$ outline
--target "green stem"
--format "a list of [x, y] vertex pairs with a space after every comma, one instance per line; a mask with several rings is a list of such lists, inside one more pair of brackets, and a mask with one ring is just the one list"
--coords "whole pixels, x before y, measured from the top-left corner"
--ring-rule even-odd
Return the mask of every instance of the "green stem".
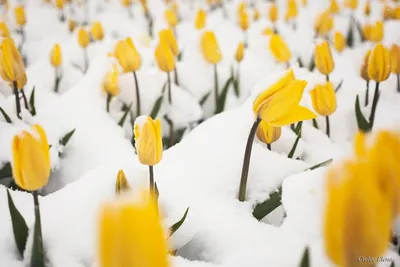
[[267, 144], [267, 146], [268, 150], [272, 151], [271, 146], [271, 144]]
[[369, 86], [370, 82], [368, 79], [366, 82], [366, 88], [365, 103], [365, 107], [368, 106], [369, 102]]
[[167, 72], [167, 76], [168, 92], [168, 102], [171, 106], [172, 102], [172, 98], [171, 87], [171, 79], [170, 74], [171, 73]]
[[150, 191], [151, 195], [153, 195], [155, 191], [154, 180], [154, 171], [153, 166], [149, 166], [149, 179]]
[[249, 168], [250, 161], [252, 149], [252, 147], [254, 140], [257, 128], [261, 121], [261, 117], [257, 117], [257, 118], [253, 124], [248, 137], [246, 146], [245, 151], [242, 168], [241, 178], [240, 182], [238, 199], [242, 202], [245, 201], [246, 195], [246, 191], [247, 183]]
[[376, 110], [379, 98], [379, 82], [376, 82], [376, 85], [374, 95], [372, 106], [371, 114], [369, 119], [370, 125], [370, 129], [372, 130], [374, 122]]
[[29, 266], [36, 267], [44, 267], [44, 263], [43, 261], [44, 257], [43, 252], [44, 252], [43, 247], [43, 239], [42, 232], [41, 219], [39, 202], [38, 195], [37, 191], [33, 191], [32, 193], [34, 201], [34, 212], [35, 216], [34, 235], [34, 239], [32, 247], [32, 252], [31, 265]]
[[88, 55], [87, 50], [87, 48], [83, 48], [84, 52], [83, 50], [84, 54], [84, 73], [86, 73], [88, 69], [89, 65]]
[[13, 81], [13, 92], [15, 96], [16, 106], [17, 117], [20, 119], [22, 119], [21, 114], [21, 106], [20, 102], [18, 86], [16, 81]]
[[178, 74], [176, 66], [175, 65], [174, 72], [174, 80], [175, 84], [179, 86], [179, 81]]
[[167, 116], [164, 117], [166, 121], [169, 126], [169, 147], [173, 146], [174, 144], [174, 124], [172, 120]]
[[329, 138], [330, 136], [330, 125], [329, 116], [324, 117], [326, 118], [326, 133]]
[[55, 68], [55, 73], [56, 77], [55, 80], [55, 84], [54, 89], [55, 93], [58, 93], [59, 91], [59, 87], [61, 79], [61, 75], [59, 75], [58, 70], [58, 68]]
[[110, 105], [112, 97], [113, 96], [109, 93], [107, 93], [106, 108], [107, 113], [111, 112], [110, 111]]
[[329, 82], [330, 80], [329, 74], [327, 74], [326, 77], [326, 81]]
[[397, 92], [399, 92], [400, 94], [400, 73], [398, 74], [397, 75]]
[[138, 81], [137, 76], [135, 71], [133, 71], [134, 80], [135, 84], [136, 96], [136, 117], [140, 116], [141, 112], [141, 108], [140, 93]]
[[214, 88], [215, 104], [215, 109], [217, 109], [218, 105], [218, 98], [219, 92], [218, 94], [219, 88], [218, 79], [217, 64], [214, 64]]

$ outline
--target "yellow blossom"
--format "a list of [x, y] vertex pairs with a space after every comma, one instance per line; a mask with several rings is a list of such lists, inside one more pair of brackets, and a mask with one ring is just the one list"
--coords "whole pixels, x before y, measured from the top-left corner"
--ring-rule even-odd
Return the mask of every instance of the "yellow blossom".
[[99, 21], [97, 21], [92, 25], [91, 30], [91, 34], [93, 39], [97, 41], [100, 41], [104, 39], [104, 31], [102, 25]]
[[391, 67], [391, 73], [399, 75], [400, 73], [400, 46], [396, 44], [393, 44], [390, 49]]
[[243, 42], [240, 42], [238, 46], [235, 54], [235, 58], [237, 62], [241, 62], [243, 60], [244, 54], [244, 46]]
[[331, 12], [329, 13], [335, 14], [339, 13], [340, 9], [338, 4], [337, 1], [338, 0], [331, 0], [328, 10]]
[[310, 92], [312, 103], [314, 109], [319, 115], [324, 116], [329, 116], [335, 112], [337, 107], [336, 102], [336, 96], [334, 88], [332, 83], [330, 82], [325, 83], [327, 84], [320, 85], [316, 85], [314, 89]]
[[324, 41], [316, 45], [315, 51], [314, 56], [315, 54], [315, 64], [317, 68], [322, 74], [329, 75], [334, 69], [334, 62], [331, 51], [329, 45], [327, 41]]
[[277, 34], [273, 34], [270, 38], [270, 42], [269, 43], [270, 49], [274, 57], [277, 61], [285, 63], [286, 62], [290, 61], [291, 57], [292, 57], [291, 52], [285, 41], [278, 35]]
[[275, 23], [277, 21], [278, 17], [278, 9], [275, 3], [271, 4], [271, 5], [269, 9], [268, 15], [271, 22]]
[[10, 37], [10, 35], [8, 27], [6, 23], [2, 21], [1, 23], [0, 21], [0, 36], [4, 38]]
[[349, 8], [353, 10], [357, 9], [358, 5], [358, 0], [344, 0], [344, 3], [345, 7]]
[[366, 81], [369, 81], [370, 79], [368, 75], [368, 65], [369, 59], [371, 52], [371, 50], [368, 50], [364, 56], [364, 57], [360, 72], [360, 76]]
[[178, 56], [179, 52], [179, 50], [178, 45], [173, 32], [172, 29], [168, 28], [170, 29], [164, 29], [159, 32], [159, 39], [169, 45], [171, 52], [175, 55], [173, 56]]
[[140, 163], [145, 164], [143, 165], [153, 166], [160, 162], [162, 158], [163, 154], [162, 133], [161, 130], [161, 124], [160, 119], [154, 120], [149, 116], [146, 121], [140, 126], [137, 124], [135, 124], [134, 129], [134, 135], [136, 143], [136, 149]]
[[3, 79], [9, 83], [12, 88], [13, 84], [17, 82], [17, 88], [20, 89], [24, 87], [27, 81], [27, 77], [26, 75], [24, 63], [20, 54], [14, 43], [14, 42], [11, 38], [7, 38], [2, 41], [0, 48], [0, 74]]
[[75, 29], [77, 26], [77, 24], [75, 20], [69, 20], [68, 22], [68, 26], [69, 32], [70, 32], [72, 33]]
[[61, 48], [59, 44], [55, 44], [52, 50], [51, 49], [50, 58], [50, 63], [51, 63], [53, 67], [58, 68], [62, 63], [62, 57]]
[[222, 54], [219, 48], [219, 46], [216, 38], [214, 32], [208, 31], [206, 31], [203, 35], [201, 39], [201, 47], [203, 56], [208, 63], [212, 64], [216, 64], [221, 61], [222, 58]]
[[129, 36], [126, 40], [122, 40], [118, 41], [115, 50], [115, 56], [123, 69], [125, 73], [132, 72], [139, 70], [141, 66], [141, 59], [140, 55], [136, 49], [135, 45], [134, 45], [132, 40]]
[[167, 8], [164, 13], [165, 18], [167, 23], [168, 23], [169, 27], [175, 27], [178, 22], [178, 19], [176, 15], [171, 9]]
[[125, 192], [129, 192], [131, 191], [131, 187], [129, 183], [123, 170], [119, 170], [116, 181], [115, 190], [117, 195], [120, 194], [125, 191]]
[[296, 0], [287, 0], [287, 8], [285, 17], [289, 20], [297, 17], [298, 13], [298, 8]]
[[391, 69], [391, 64], [390, 59], [389, 52], [387, 48], [381, 44], [377, 44], [373, 49], [369, 58], [368, 65], [368, 75], [370, 79], [376, 81], [376, 82], [380, 82], [384, 81], [389, 77]]
[[120, 92], [119, 81], [118, 76], [118, 72], [116, 67], [114, 64], [113, 69], [113, 70], [107, 73], [103, 81], [103, 90], [107, 93], [112, 96], [115, 96], [119, 94]]
[[269, 125], [269, 124], [262, 120], [259, 125], [257, 129], [256, 134], [257, 138], [262, 142], [266, 144], [270, 144], [276, 141], [280, 138], [281, 134], [281, 127], [273, 127]]
[[24, 6], [20, 5], [19, 5], [15, 7], [14, 12], [15, 16], [16, 24], [21, 27], [25, 25], [26, 23], [26, 18]]
[[346, 41], [344, 35], [340, 32], [335, 32], [334, 37], [333, 43], [334, 47], [338, 53], [342, 52], [346, 46]]
[[80, 28], [78, 32], [78, 42], [80, 47], [85, 48], [89, 45], [90, 40], [88, 32], [83, 28]]
[[199, 9], [197, 12], [195, 20], [195, 28], [198, 30], [203, 29], [205, 27], [207, 14], [206, 13], [203, 9]]
[[246, 31], [248, 29], [249, 25], [249, 21], [248, 14], [246, 10], [242, 11], [239, 15], [239, 25], [243, 31]]
[[325, 11], [317, 15], [317, 16], [314, 22], [314, 29], [318, 35], [325, 35], [329, 33], [332, 30], [333, 26], [333, 18], [330, 14], [329, 12]]

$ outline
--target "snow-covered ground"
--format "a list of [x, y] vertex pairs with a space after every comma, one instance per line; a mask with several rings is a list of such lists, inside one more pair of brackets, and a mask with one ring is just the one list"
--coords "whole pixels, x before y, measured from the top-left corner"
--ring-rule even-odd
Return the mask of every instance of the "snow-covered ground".
[[[319, 131], [308, 121], [303, 123], [302, 136], [293, 159], [287, 157], [297, 137], [289, 127], [283, 127], [281, 138], [269, 149], [257, 139], [252, 150], [246, 202], [238, 202], [237, 197], [244, 151], [250, 128], [254, 121], [252, 106], [254, 99], [283, 75], [286, 66], [276, 62], [269, 49], [269, 36], [262, 34], [264, 28], [272, 26], [267, 15], [271, 2], [262, 0], [247, 1], [251, 21], [247, 34], [248, 46], [240, 63], [240, 97], [234, 94], [233, 87], [229, 89], [224, 112], [213, 116], [214, 104], [213, 93], [202, 106], [199, 101], [214, 88], [213, 67], [203, 59], [199, 39], [205, 30], [215, 31], [223, 57], [218, 66], [219, 86], [223, 86], [230, 76], [232, 67], [236, 70], [235, 51], [245, 35], [237, 24], [237, 0], [224, 1], [225, 13], [221, 8], [211, 11], [206, 1], [194, 0], [178, 1], [180, 21], [176, 27], [178, 43], [182, 56], [177, 65], [180, 86], [172, 85], [172, 105], [164, 98], [158, 117], [169, 116], [176, 127], [186, 129], [181, 142], [167, 149], [154, 171], [160, 195], [160, 207], [164, 227], [169, 227], [181, 218], [186, 208], [191, 207], [182, 227], [168, 240], [172, 249], [177, 249], [177, 256], [170, 256], [173, 267], [266, 267], [297, 267], [306, 245], [310, 247], [312, 266], [333, 266], [326, 257], [323, 245], [322, 225], [325, 198], [324, 189], [326, 167], [304, 171], [314, 165], [330, 159], [337, 161], [351, 154], [353, 137], [357, 130], [354, 105], [357, 94], [362, 101], [365, 96], [365, 82], [359, 75], [364, 53], [375, 45], [355, 39], [356, 45], [339, 53], [332, 49], [335, 65], [331, 80], [335, 86], [342, 84], [337, 94], [337, 110], [331, 117], [331, 138], [325, 135], [325, 118], [318, 117]], [[168, 26], [163, 15], [167, 4], [160, 0], [148, 0], [149, 9], [154, 21], [153, 40], [147, 34], [147, 22], [139, 2], [135, 1], [132, 6], [133, 20], [119, 0], [75, 1], [64, 9], [67, 17], [82, 22], [85, 18], [83, 4], [88, 3], [86, 18], [89, 22], [100, 21], [104, 27], [105, 39], [91, 43], [87, 49], [90, 65], [86, 74], [82, 73], [84, 53], [77, 40], [77, 31], [68, 32], [68, 22], [59, 22], [59, 12], [51, 2], [28, 0], [24, 2], [27, 18], [25, 28], [26, 38], [22, 51], [28, 62], [26, 69], [28, 81], [24, 91], [29, 98], [35, 87], [36, 117], [23, 109], [22, 122], [15, 114], [15, 98], [7, 82], [0, 80], [0, 106], [12, 119], [9, 125], [0, 113], [0, 169], [11, 160], [11, 142], [14, 135], [36, 123], [43, 125], [49, 139], [52, 171], [48, 184], [42, 191], [40, 197], [44, 247], [51, 267], [97, 267], [97, 221], [99, 208], [104, 201], [115, 197], [115, 182], [118, 170], [123, 169], [132, 187], [136, 189], [148, 185], [148, 168], [140, 164], [132, 144], [132, 126], [128, 118], [122, 127], [117, 124], [123, 114], [122, 106], [136, 103], [133, 75], [129, 73], [119, 75], [120, 94], [112, 100], [110, 113], [106, 113], [106, 95], [102, 88], [103, 79], [116, 60], [110, 56], [118, 40], [131, 36], [142, 58], [142, 67], [137, 73], [141, 94], [142, 114], [149, 115], [167, 79], [166, 74], [158, 69], [154, 57], [154, 50], [158, 42], [158, 31]], [[283, 20], [287, 0], [276, 0], [280, 17], [275, 25], [293, 53], [291, 63], [297, 78], [308, 81], [301, 104], [312, 109], [310, 90], [326, 79], [316, 69], [312, 72], [299, 66], [297, 58], [308, 65], [311, 60], [315, 44], [313, 23], [317, 14], [329, 6], [329, 0], [309, 0], [305, 7], [298, 0], [299, 16], [293, 21], [295, 29]], [[32, 244], [32, 233], [29, 238], [24, 261], [20, 259], [15, 245], [7, 201], [6, 187], [0, 186], [0, 266], [15, 267], [27, 266]], [[400, 129], [400, 95], [396, 90], [396, 75], [391, 75], [382, 85], [374, 129]], [[282, 206], [259, 222], [252, 214], [255, 205], [265, 200], [283, 185]], [[31, 228], [34, 222], [32, 195], [18, 191], [11, 191], [14, 202]], [[60, 93], [53, 93], [55, 71], [49, 61], [50, 50], [56, 42], [61, 45], [63, 59]], [[354, 15], [362, 23], [382, 19], [383, 1], [371, 1], [371, 13], [368, 18], [362, 13], [366, 0], [359, 0], [359, 6]], [[400, 20], [387, 20], [384, 25], [384, 45], [400, 44]], [[16, 44], [22, 43], [15, 22], [13, 8], [19, 1], [10, 1], [9, 11], [2, 5], [2, 20], [6, 20]], [[338, 1], [342, 11], [334, 16], [334, 26], [330, 36], [337, 30], [346, 36], [349, 22], [349, 11]], [[208, 11], [205, 29], [195, 30], [194, 18], [199, 7]], [[76, 129], [66, 147], [59, 144], [59, 140], [72, 129]], [[252, 21], [253, 7], [260, 11], [260, 20]], [[168, 136], [168, 124], [162, 120], [163, 135]], [[369, 114], [372, 106], [362, 106], [362, 113]], [[400, 257], [391, 250], [388, 254], [400, 263]], [[5, 178], [0, 184], [8, 184], [11, 179]], [[375, 85], [371, 81], [370, 100]], [[387, 3], [399, 7], [393, 0]]]

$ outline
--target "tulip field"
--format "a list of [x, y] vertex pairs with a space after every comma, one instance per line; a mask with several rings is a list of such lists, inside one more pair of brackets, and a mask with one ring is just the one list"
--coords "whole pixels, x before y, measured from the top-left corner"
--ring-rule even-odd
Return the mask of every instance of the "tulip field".
[[0, 0], [0, 267], [400, 267], [400, 1], [389, 0]]

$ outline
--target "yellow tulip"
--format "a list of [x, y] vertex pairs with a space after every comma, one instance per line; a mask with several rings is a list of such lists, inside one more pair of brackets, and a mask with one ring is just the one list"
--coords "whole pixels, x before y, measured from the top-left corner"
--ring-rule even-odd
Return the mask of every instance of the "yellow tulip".
[[361, 67], [360, 74], [360, 75], [365, 81], [369, 81], [370, 79], [368, 75], [368, 65], [369, 59], [371, 52], [371, 50], [368, 50], [364, 56], [363, 63]]
[[221, 51], [220, 51], [218, 43], [215, 36], [214, 32], [208, 31], [206, 31], [203, 35], [201, 39], [201, 47], [203, 56], [208, 63], [212, 64], [216, 64], [221, 61], [222, 57]]
[[244, 46], [243, 42], [240, 42], [238, 46], [235, 54], [235, 58], [237, 62], [241, 62], [243, 60], [244, 54]]
[[119, 170], [117, 177], [115, 188], [116, 193], [117, 195], [122, 193], [123, 192], [131, 192], [131, 187], [129, 183], [123, 170]]
[[382, 41], [384, 36], [384, 29], [383, 22], [379, 21], [377, 21], [371, 28], [371, 32], [369, 38], [370, 41], [378, 43]]
[[11, 38], [7, 38], [2, 41], [0, 48], [0, 74], [3, 79], [9, 83], [12, 88], [14, 83], [16, 83], [19, 90], [24, 87], [27, 81], [27, 77], [26, 75], [24, 63], [20, 54], [14, 43], [14, 42]]
[[25, 9], [24, 8], [22, 5], [19, 5], [15, 7], [14, 12], [15, 17], [16, 21], [16, 24], [21, 27], [25, 25], [26, 23]]
[[283, 63], [290, 61], [291, 57], [292, 57], [291, 52], [285, 41], [278, 35], [277, 34], [273, 34], [270, 38], [270, 42], [269, 43], [270, 49], [275, 59], [280, 62]]
[[140, 163], [145, 164], [143, 165], [153, 166], [160, 162], [162, 158], [163, 152], [163, 148], [161, 127], [161, 123], [159, 119], [154, 120], [149, 116], [146, 121], [140, 126], [137, 124], [135, 124], [134, 129], [134, 133], [136, 144], [136, 149], [139, 159]]
[[307, 85], [307, 81], [296, 80], [292, 69], [289, 69], [284, 76], [269, 88], [260, 94], [253, 103], [253, 110], [254, 114], [273, 127], [280, 127], [304, 120], [312, 119], [317, 116], [307, 108], [299, 105], [299, 103], [302, 97], [304, 89]]
[[274, 34], [274, 30], [270, 27], [266, 27], [263, 31], [262, 34], [265, 35], [269, 36]]
[[203, 29], [205, 26], [206, 22], [206, 18], [207, 14], [206, 13], [203, 9], [199, 9], [197, 12], [195, 22], [195, 28], [198, 30]]
[[278, 17], [278, 9], [276, 5], [276, 4], [273, 3], [270, 7], [268, 14], [270, 21], [274, 23], [277, 21]]
[[138, 202], [132, 202], [124, 198], [120, 198], [106, 203], [102, 206], [99, 219], [99, 235], [98, 239], [99, 267], [117, 267], [129, 266], [152, 267], [169, 267], [170, 265], [167, 258], [168, 252], [166, 237], [161, 224], [157, 210], [156, 201], [153, 196], [149, 197], [147, 192], [142, 192]]
[[334, 37], [333, 43], [334, 47], [338, 53], [342, 52], [346, 46], [346, 41], [344, 35], [340, 32], [335, 32]]
[[174, 13], [176, 16], [177, 17], [178, 17], [179, 11], [179, 6], [177, 2], [178, 1], [174, 1], [171, 5], [171, 9]]
[[168, 28], [170, 29], [165, 29], [160, 31], [159, 34], [159, 39], [169, 45], [170, 49], [174, 55], [174, 56], [178, 56], [179, 52], [179, 50], [178, 45], [173, 32], [172, 29]]
[[398, 6], [395, 8], [394, 15], [394, 19], [395, 19], [399, 20], [400, 18], [400, 6]]
[[373, 28], [371, 24], [366, 24], [362, 27], [362, 31], [364, 36], [366, 40], [371, 41], [372, 41], [372, 34]]
[[240, 2], [238, 6], [237, 13], [239, 15], [246, 10], [246, 4], [243, 0], [243, 2]]
[[131, 6], [132, 4], [132, 0], [121, 0], [122, 5], [127, 8]]
[[80, 47], [85, 48], [89, 45], [90, 40], [88, 32], [83, 28], [80, 28], [78, 32], [78, 43]]
[[53, 67], [58, 68], [62, 63], [62, 57], [61, 48], [59, 44], [55, 44], [52, 50], [51, 49], [50, 58], [50, 63], [51, 63]]
[[393, 44], [391, 47], [390, 51], [391, 65], [391, 73], [399, 75], [400, 73], [400, 46], [396, 44]]
[[104, 39], [104, 31], [102, 25], [99, 21], [98, 21], [94, 23], [91, 28], [91, 34], [93, 39], [97, 41], [100, 41]]
[[254, 8], [253, 13], [253, 20], [255, 21], [259, 20], [260, 16], [260, 13], [258, 9], [256, 8]]
[[340, 9], [338, 4], [336, 0], [331, 0], [328, 10], [331, 12], [329, 13], [335, 14], [339, 13]]
[[239, 25], [243, 31], [246, 31], [248, 29], [249, 25], [249, 20], [247, 10], [246, 12], [245, 10], [241, 12], [239, 16]]
[[365, 16], [369, 16], [371, 12], [371, 6], [370, 1], [368, 1], [365, 3], [364, 10], [364, 14]]
[[330, 82], [325, 83], [327, 84], [321, 85], [316, 85], [314, 89], [310, 91], [312, 102], [313, 107], [314, 109], [319, 115], [324, 116], [329, 116], [335, 112], [337, 107], [336, 102], [336, 96], [334, 88], [332, 83]]
[[4, 38], [10, 37], [10, 35], [8, 27], [6, 23], [2, 21], [1, 23], [0, 21], [0, 36]]
[[72, 33], [75, 29], [77, 26], [77, 22], [74, 20], [69, 20], [68, 23], [68, 28], [70, 33]]
[[324, 41], [316, 45], [315, 52], [314, 51], [315, 59], [315, 64], [317, 68], [322, 74], [329, 75], [334, 69], [334, 62], [331, 51], [329, 45], [327, 41]]
[[384, 81], [389, 77], [391, 69], [391, 64], [390, 59], [389, 52], [387, 48], [381, 44], [377, 44], [373, 49], [369, 58], [368, 65], [368, 75], [370, 79], [376, 81], [376, 82], [380, 82]]
[[107, 73], [103, 81], [103, 90], [107, 93], [112, 96], [115, 96], [119, 94], [120, 92], [119, 82], [118, 73], [116, 66], [113, 66], [113, 70]]
[[301, 2], [303, 6], [307, 6], [308, 2], [308, 0], [302, 0]]
[[333, 169], [328, 173], [327, 190], [327, 198], [324, 219], [324, 238], [326, 254], [335, 265], [346, 267], [359, 267], [370, 266], [371, 262], [359, 261], [360, 255], [367, 255], [374, 258], [381, 256], [387, 249], [389, 243], [391, 232], [392, 214], [390, 198], [381, 192], [379, 186], [377, 186], [373, 167], [369, 164], [362, 161], [356, 162], [347, 162], [339, 169]]
[[136, 48], [131, 38], [130, 37], [125, 40], [120, 40], [117, 44], [115, 50], [115, 56], [123, 69], [125, 73], [132, 72], [139, 70], [141, 66], [141, 57]]
[[169, 27], [175, 27], [178, 22], [178, 19], [176, 15], [171, 9], [167, 8], [164, 13], [165, 18], [167, 23], [168, 23]]
[[155, 57], [158, 68], [162, 71], [166, 72], [170, 72], [174, 70], [175, 68], [175, 58], [168, 43], [167, 44], [164, 40], [160, 40], [159, 44], [155, 50]]
[[329, 33], [332, 30], [333, 26], [333, 18], [326, 10], [318, 15], [317, 16], [314, 22], [314, 29], [317, 34], [321, 35], [325, 35]]
[[344, 3], [345, 7], [349, 8], [353, 10], [357, 9], [358, 5], [358, 0], [345, 0]]
[[35, 133], [33, 134], [26, 131], [22, 132], [22, 134], [14, 136], [12, 147], [12, 157], [13, 155], [12, 170], [13, 176], [15, 181], [18, 186], [25, 190], [32, 191], [38, 190], [47, 184], [50, 173], [50, 159], [49, 146], [45, 132], [41, 126], [36, 124], [32, 127]]
[[55, 4], [56, 8], [61, 9], [65, 8], [64, 7], [64, 0], [55, 0]]
[[257, 129], [256, 134], [257, 138], [262, 142], [266, 144], [270, 144], [276, 141], [280, 138], [281, 134], [281, 127], [273, 127], [264, 121], [261, 121]]
[[384, 20], [388, 20], [392, 19], [396, 16], [395, 13], [397, 11], [390, 6], [386, 4], [385, 5], [383, 9], [383, 16]]
[[287, 0], [287, 9], [285, 17], [289, 20], [294, 18], [297, 17], [298, 13], [298, 8], [296, 0]]

